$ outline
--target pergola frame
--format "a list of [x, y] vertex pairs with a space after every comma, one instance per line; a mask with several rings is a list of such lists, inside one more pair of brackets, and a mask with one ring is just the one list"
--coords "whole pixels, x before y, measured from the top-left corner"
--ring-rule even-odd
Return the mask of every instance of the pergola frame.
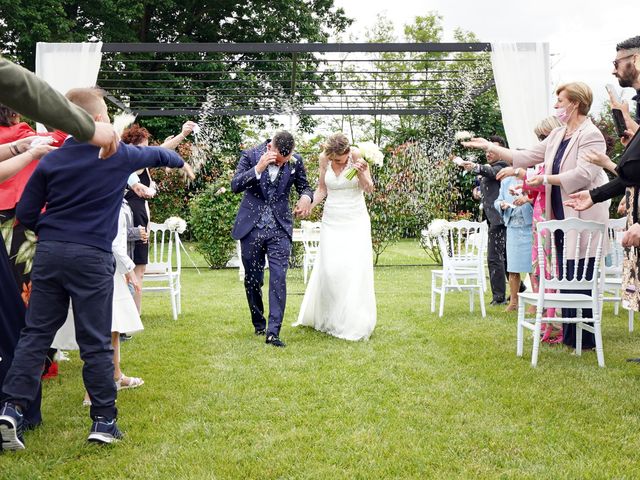
[[[214, 115], [274, 115], [292, 112], [284, 98], [298, 103], [294, 113], [302, 115], [427, 115], [435, 112], [425, 107], [426, 99], [448, 88], [445, 83], [467, 62], [476, 62], [479, 58], [461, 57], [453, 54], [489, 52], [492, 48], [488, 43], [202, 43], [103, 43], [103, 62], [98, 82], [107, 92], [107, 98], [118, 107], [131, 110], [140, 117], [198, 115], [203, 103], [213, 95], [217, 102], [208, 108]], [[199, 70], [198, 66], [207, 62], [214, 62], [225, 67], [219, 71]], [[474, 95], [480, 94], [494, 85], [492, 78], [474, 91]], [[278, 87], [279, 95], [273, 98], [260, 86]], [[417, 59], [387, 54], [409, 54], [434, 54], [433, 57], [422, 55]], [[400, 72], [405, 76], [400, 80], [387, 80], [384, 76]], [[360, 75], [356, 80], [343, 78], [344, 73]], [[393, 81], [402, 82], [402, 90], [393, 88]], [[127, 65], [142, 66], [130, 71]], [[414, 82], [417, 88], [406, 87]]]

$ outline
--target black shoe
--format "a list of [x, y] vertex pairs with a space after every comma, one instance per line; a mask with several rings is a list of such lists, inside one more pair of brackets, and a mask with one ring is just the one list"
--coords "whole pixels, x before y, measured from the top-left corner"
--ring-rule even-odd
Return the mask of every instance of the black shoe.
[[25, 449], [23, 437], [23, 416], [18, 407], [10, 402], [5, 402], [0, 410], [0, 450], [21, 450]]
[[131, 339], [132, 337], [133, 336], [124, 333], [120, 333], [120, 341], [126, 341]]
[[285, 347], [286, 345], [285, 343], [280, 340], [278, 336], [271, 334], [269, 334], [266, 339], [265, 344], [270, 344], [276, 347]]
[[490, 305], [495, 306], [503, 305], [507, 304], [507, 301], [504, 299], [495, 299], [490, 302]]
[[123, 433], [119, 430], [115, 419], [109, 419], [103, 416], [95, 416], [88, 439], [89, 442], [105, 444], [113, 443], [123, 438]]
[[638, 363], [640, 363], [640, 358], [630, 358], [626, 359], [627, 362]]
[[255, 335], [257, 336], [261, 336], [266, 335], [266, 329], [264, 328], [256, 328], [255, 331]]

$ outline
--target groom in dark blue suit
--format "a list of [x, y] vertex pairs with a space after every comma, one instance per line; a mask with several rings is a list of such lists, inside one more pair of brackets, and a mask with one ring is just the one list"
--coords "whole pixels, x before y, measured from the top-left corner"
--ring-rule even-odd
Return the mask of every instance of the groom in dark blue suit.
[[[300, 197], [293, 213], [301, 217], [308, 216], [313, 197], [313, 191], [308, 184], [302, 158], [293, 152], [295, 144], [293, 137], [289, 132], [281, 131], [261, 145], [243, 152], [231, 184], [234, 193], [245, 192], [232, 231], [233, 238], [241, 241], [241, 254], [245, 272], [245, 289], [256, 335], [266, 335], [266, 343], [279, 347], [285, 347], [279, 336], [286, 303], [286, 275], [291, 248], [293, 224], [289, 198], [292, 185], [294, 185]], [[267, 327], [262, 296], [262, 288], [264, 281], [265, 255], [268, 259], [270, 271], [269, 292], [269, 319]]]

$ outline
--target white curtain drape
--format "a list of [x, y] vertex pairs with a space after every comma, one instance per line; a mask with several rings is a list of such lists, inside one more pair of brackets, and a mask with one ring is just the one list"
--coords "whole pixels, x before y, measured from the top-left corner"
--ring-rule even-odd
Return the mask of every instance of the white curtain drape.
[[538, 122], [549, 116], [552, 102], [550, 79], [549, 43], [492, 43], [491, 62], [505, 131], [510, 148], [529, 148], [538, 141], [533, 131]]
[[[36, 48], [36, 75], [48, 83], [62, 94], [73, 88], [91, 87], [96, 85], [102, 57], [102, 42], [88, 43], [54, 43], [38, 42]], [[38, 124], [38, 131], [46, 131], [42, 125]]]

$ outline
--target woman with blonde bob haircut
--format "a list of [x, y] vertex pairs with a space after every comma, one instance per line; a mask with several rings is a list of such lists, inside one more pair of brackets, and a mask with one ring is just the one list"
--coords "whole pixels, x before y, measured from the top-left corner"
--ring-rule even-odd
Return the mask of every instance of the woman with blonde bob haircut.
[[[309, 326], [339, 338], [355, 341], [368, 339], [375, 328], [376, 320], [376, 305], [373, 278], [373, 263], [370, 220], [363, 193], [373, 191], [373, 183], [367, 162], [363, 160], [357, 148], [351, 146], [347, 137], [341, 133], [335, 133], [327, 138], [320, 156], [319, 185], [315, 192], [312, 207], [326, 199], [321, 225], [319, 249], [309, 283], [305, 293], [296, 325]], [[357, 175], [349, 179], [345, 174], [355, 167]]]
[[[579, 211], [563, 204], [570, 199], [569, 195], [584, 190], [590, 190], [607, 183], [607, 176], [602, 168], [590, 162], [587, 158], [590, 153], [605, 153], [606, 149], [605, 139], [600, 131], [587, 116], [592, 103], [593, 95], [589, 86], [581, 82], [573, 82], [559, 86], [556, 91], [555, 115], [563, 126], [553, 130], [546, 139], [526, 150], [512, 150], [497, 146], [481, 138], [475, 138], [468, 142], [462, 142], [465, 146], [493, 152], [503, 159], [512, 161], [514, 169], [504, 169], [496, 175], [499, 180], [509, 175], [518, 175], [521, 169], [544, 163], [544, 173], [527, 180], [529, 186], [545, 185], [546, 202], [545, 211], [547, 220], [555, 219], [576, 218], [606, 223], [609, 217], [609, 201], [601, 203], [586, 211]], [[563, 343], [575, 348], [576, 336], [576, 325], [564, 323], [563, 328]], [[595, 338], [593, 334], [583, 330], [583, 349], [595, 348]], [[564, 239], [556, 236], [556, 250], [558, 255], [562, 255]], [[592, 263], [594, 258], [567, 259], [568, 264], [573, 268], [572, 262], [582, 261]], [[562, 316], [568, 318], [576, 317], [575, 310], [563, 309]], [[591, 317], [591, 312], [585, 310], [584, 317]], [[584, 253], [586, 244], [579, 249]], [[570, 247], [566, 251], [572, 251]]]

